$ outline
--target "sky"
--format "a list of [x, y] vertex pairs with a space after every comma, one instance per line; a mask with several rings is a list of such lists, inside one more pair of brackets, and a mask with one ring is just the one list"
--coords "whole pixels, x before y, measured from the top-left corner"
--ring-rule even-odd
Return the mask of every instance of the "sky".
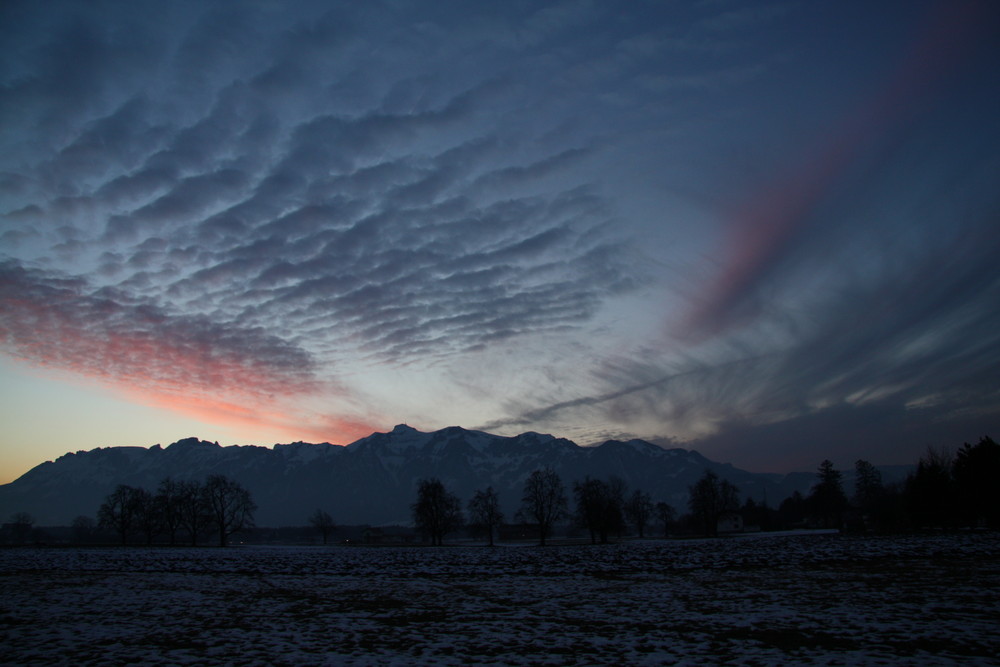
[[813, 470], [826, 457], [844, 469], [861, 457], [878, 464], [913, 463], [929, 446], [954, 447], [1000, 431], [1000, 180], [1000, 8], [990, 1], [776, 2], [322, 2], [12, 2], [0, 4], [0, 484], [66, 452], [105, 446], [166, 444], [191, 435], [228, 445], [351, 441], [402, 422], [425, 431], [455, 425], [509, 435], [535, 430], [587, 444], [638, 437], [755, 471]]

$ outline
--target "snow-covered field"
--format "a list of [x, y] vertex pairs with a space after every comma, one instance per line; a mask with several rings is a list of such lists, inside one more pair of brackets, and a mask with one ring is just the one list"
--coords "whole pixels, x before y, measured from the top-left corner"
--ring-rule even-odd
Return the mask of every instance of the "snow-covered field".
[[650, 541], [608, 546], [389, 548], [179, 548], [11, 549], [0, 551], [0, 663], [7, 664], [413, 664], [776, 664], [883, 665], [996, 664], [1000, 649], [1000, 536], [993, 534], [876, 538], [806, 535], [670, 542]]

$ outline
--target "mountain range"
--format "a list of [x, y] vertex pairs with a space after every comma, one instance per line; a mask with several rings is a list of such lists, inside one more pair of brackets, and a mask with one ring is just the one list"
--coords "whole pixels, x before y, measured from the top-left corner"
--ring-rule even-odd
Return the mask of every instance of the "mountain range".
[[[376, 433], [347, 445], [297, 443], [262, 446], [225, 446], [189, 437], [164, 447], [110, 447], [65, 454], [54, 461], [42, 463], [9, 484], [0, 485], [0, 519], [17, 512], [29, 512], [39, 525], [67, 525], [78, 515], [95, 517], [102, 500], [120, 483], [154, 490], [165, 477], [202, 480], [210, 474], [225, 474], [248, 488], [257, 504], [256, 523], [262, 526], [307, 525], [307, 518], [315, 509], [325, 509], [339, 524], [410, 524], [410, 510], [419, 480], [436, 476], [465, 503], [477, 490], [492, 486], [499, 494], [502, 509], [511, 521], [519, 505], [524, 481], [536, 468], [551, 467], [560, 475], [570, 494], [573, 482], [588, 476], [603, 479], [616, 475], [627, 483], [629, 490], [643, 489], [656, 501], [665, 501], [684, 513], [689, 489], [708, 469], [737, 485], [743, 496], [775, 506], [795, 491], [807, 493], [817, 478], [813, 472], [783, 474], [753, 473], [709, 460], [697, 452], [679, 448], [667, 449], [642, 440], [610, 441], [586, 448], [566, 439], [532, 432], [509, 437], [455, 427], [424, 433], [401, 423], [388, 433]], [[903, 477], [909, 466], [881, 467], [886, 483]], [[845, 471], [845, 492], [853, 491], [851, 471]]]

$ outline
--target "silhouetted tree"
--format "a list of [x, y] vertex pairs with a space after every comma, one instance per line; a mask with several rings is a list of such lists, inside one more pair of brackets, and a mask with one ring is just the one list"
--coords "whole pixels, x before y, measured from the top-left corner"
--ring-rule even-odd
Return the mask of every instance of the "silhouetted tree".
[[873, 513], [884, 490], [880, 471], [867, 461], [858, 459], [855, 465], [855, 490], [853, 498], [855, 504], [863, 513]]
[[414, 522], [419, 531], [430, 537], [432, 545], [437, 546], [443, 544], [443, 539], [447, 534], [456, 530], [462, 526], [463, 520], [460, 501], [457, 496], [447, 491], [440, 479], [432, 478], [419, 481], [416, 502], [411, 506]]
[[583, 481], [574, 483], [573, 492], [575, 500], [577, 521], [589, 531], [592, 543], [607, 543], [610, 534], [614, 532], [620, 535], [624, 526], [624, 497], [626, 485], [620, 478], [612, 477], [607, 482], [587, 477]]
[[332, 518], [325, 510], [317, 509], [309, 518], [309, 524], [321, 534], [324, 546], [328, 544], [328, 537], [336, 527]]
[[567, 515], [567, 500], [564, 487], [561, 479], [550, 467], [533, 471], [526, 481], [523, 490], [520, 514], [535, 523], [539, 527], [540, 543], [543, 547], [555, 523]]
[[127, 544], [128, 537], [136, 525], [136, 499], [137, 489], [127, 485], [119, 485], [112, 493], [108, 495], [100, 507], [98, 513], [98, 521], [100, 526], [114, 530], [119, 536], [123, 545]]
[[779, 505], [778, 513], [781, 524], [787, 528], [800, 526], [804, 524], [806, 517], [806, 501], [800, 492], [796, 490]]
[[982, 437], [976, 446], [965, 443], [956, 453], [953, 465], [953, 474], [961, 518], [966, 525], [984, 525], [994, 528], [1000, 528], [1000, 446], [989, 437]]
[[628, 519], [635, 528], [640, 538], [644, 537], [645, 529], [653, 515], [654, 507], [652, 500], [649, 494], [637, 489], [629, 498], [625, 505], [625, 512]]
[[727, 480], [720, 480], [716, 474], [710, 470], [706, 470], [702, 478], [690, 488], [689, 508], [695, 519], [702, 528], [703, 534], [710, 536], [716, 536], [718, 532], [718, 521], [725, 513], [738, 511], [739, 507], [739, 493], [737, 488]]
[[31, 531], [34, 524], [34, 519], [28, 512], [17, 512], [10, 516], [9, 522], [11, 530], [11, 537], [15, 544], [24, 544], [28, 542], [31, 536]]
[[84, 544], [93, 540], [95, 535], [96, 523], [93, 518], [83, 515], [79, 515], [72, 520], [71, 524], [73, 541], [78, 544]]
[[237, 482], [222, 475], [212, 475], [207, 478], [203, 491], [208, 510], [219, 536], [219, 546], [226, 547], [230, 535], [253, 526], [253, 514], [257, 508], [249, 492]]
[[194, 480], [186, 480], [176, 482], [176, 499], [179, 516], [179, 525], [187, 531], [192, 546], [197, 545], [199, 538], [209, 525], [212, 519], [202, 484]]
[[878, 527], [882, 522], [883, 507], [885, 499], [885, 490], [882, 482], [881, 473], [868, 461], [859, 459], [855, 464], [855, 488], [852, 500], [860, 515], [862, 524], [865, 528]]
[[476, 532], [485, 532], [488, 536], [488, 546], [494, 546], [494, 533], [504, 520], [504, 516], [500, 508], [498, 495], [491, 485], [484, 490], [475, 492], [468, 505], [470, 524]]
[[155, 500], [160, 519], [161, 526], [168, 536], [170, 546], [175, 544], [177, 531], [183, 526], [182, 516], [183, 508], [183, 488], [180, 482], [167, 477], [160, 481]]
[[843, 513], [847, 509], [848, 503], [842, 487], [842, 475], [840, 471], [836, 470], [830, 460], [825, 460], [820, 464], [817, 474], [818, 481], [814, 486], [807, 501], [811, 513], [818, 518], [823, 527], [841, 527]]
[[952, 456], [945, 451], [929, 447], [926, 454], [919, 460], [915, 471], [907, 477], [904, 494], [907, 513], [915, 526], [934, 526], [938, 527], [951, 525], [955, 519], [955, 490], [952, 475]]
[[773, 522], [772, 517], [773, 511], [763, 502], [759, 503], [752, 498], [748, 497], [740, 510], [745, 526], [754, 526], [762, 530], [770, 530]]
[[596, 544], [600, 536], [602, 542], [607, 542], [607, 532], [604, 526], [605, 506], [607, 502], [607, 492], [606, 485], [601, 481], [588, 476], [584, 480], [573, 483], [573, 492], [576, 507], [575, 512], [577, 521], [588, 530], [592, 543]]
[[154, 496], [147, 490], [143, 488], [135, 488], [133, 495], [135, 526], [145, 537], [147, 546], [152, 544], [154, 537], [160, 532], [161, 524], [161, 514]]
[[664, 537], [669, 537], [670, 525], [676, 520], [676, 510], [669, 504], [663, 501], [656, 503], [655, 509], [655, 513], [657, 520], [663, 528], [663, 533]]
[[625, 529], [625, 506], [628, 487], [626, 482], [622, 478], [612, 475], [607, 481], [608, 499], [606, 510], [605, 526], [608, 533], [614, 532], [620, 539]]

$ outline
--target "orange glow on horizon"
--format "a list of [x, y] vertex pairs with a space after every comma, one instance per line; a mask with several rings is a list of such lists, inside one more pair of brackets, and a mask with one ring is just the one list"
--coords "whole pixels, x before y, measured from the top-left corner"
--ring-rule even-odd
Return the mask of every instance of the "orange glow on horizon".
[[212, 338], [200, 339], [196, 332], [161, 330], [157, 323], [129, 312], [128, 331], [119, 330], [120, 307], [112, 306], [95, 321], [82, 321], [71, 291], [60, 291], [51, 299], [24, 299], [12, 293], [1, 301], [5, 317], [0, 328], [11, 356], [32, 367], [68, 372], [103, 384], [122, 396], [125, 400], [170, 411], [251, 435], [258, 430], [294, 434], [296, 438], [347, 444], [376, 430], [366, 420], [320, 414], [301, 406], [318, 397], [349, 399], [349, 392], [337, 383], [316, 378], [312, 362], [306, 363], [300, 358], [268, 357], [267, 351], [258, 358], [254, 349], [246, 349], [228, 342], [212, 346]]

